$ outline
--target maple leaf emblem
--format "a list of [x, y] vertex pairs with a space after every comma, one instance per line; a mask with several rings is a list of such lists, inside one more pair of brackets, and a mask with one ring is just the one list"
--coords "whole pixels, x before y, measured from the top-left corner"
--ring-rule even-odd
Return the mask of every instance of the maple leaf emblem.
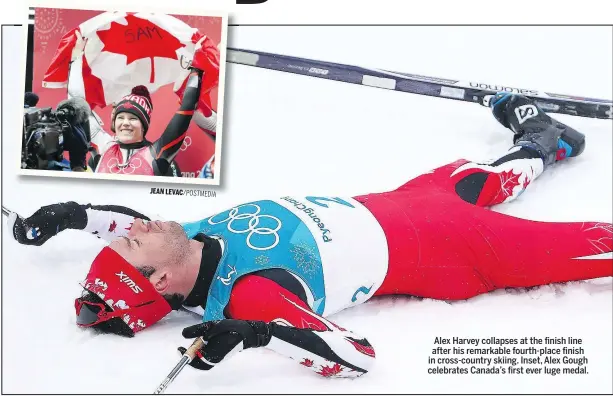
[[591, 235], [588, 237], [586, 236], [587, 241], [591, 244], [594, 249], [595, 253], [605, 253], [611, 251], [611, 245], [613, 230], [613, 225], [608, 223], [588, 223], [589, 227], [587, 229], [585, 222], [582, 226], [582, 231]]
[[117, 223], [113, 220], [110, 225], [108, 231], [109, 232], [114, 232], [117, 226]]
[[315, 361], [305, 358], [299, 363], [307, 367], [312, 367]]
[[106, 291], [108, 287], [107, 283], [98, 278], [96, 278], [94, 282], [94, 284], [104, 291]]
[[526, 177], [523, 182], [522, 185], [523, 190], [525, 190], [527, 188], [531, 181], [531, 178], [526, 175]]
[[325, 327], [319, 326], [315, 323], [313, 323], [309, 322], [306, 318], [302, 317], [301, 318], [301, 323], [300, 327], [306, 329], [311, 329], [323, 331], [327, 330], [327, 328]]
[[519, 185], [519, 176], [522, 174], [514, 174], [512, 169], [508, 171], [503, 171], [499, 174], [500, 180], [500, 192], [506, 197], [511, 196], [515, 187]]
[[322, 365], [320, 370], [316, 373], [319, 374], [325, 377], [331, 377], [340, 373], [343, 369], [343, 367], [338, 363], [336, 363], [332, 366], [326, 366]]
[[109, 29], [96, 32], [99, 38], [104, 45], [101, 51], [104, 51], [127, 56], [127, 65], [137, 60], [147, 58], [151, 60], [150, 84], [155, 81], [155, 74], [154, 57], [160, 57], [179, 60], [176, 51], [185, 46], [174, 36], [149, 20], [137, 17], [132, 14], [128, 14], [125, 18], [126, 23], [111, 22]]

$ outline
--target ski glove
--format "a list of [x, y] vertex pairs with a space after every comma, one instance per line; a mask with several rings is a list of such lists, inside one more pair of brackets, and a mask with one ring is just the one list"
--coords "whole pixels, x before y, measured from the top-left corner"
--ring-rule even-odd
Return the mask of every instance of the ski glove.
[[[211, 321], [188, 327], [183, 330], [182, 335], [186, 338], [191, 338], [202, 337], [206, 343], [197, 353], [198, 358], [189, 363], [193, 367], [202, 370], [210, 370], [215, 365], [231, 354], [245, 349], [265, 346], [270, 342], [271, 334], [271, 326], [267, 323], [260, 321], [250, 321], [230, 319], [226, 319], [219, 321]], [[178, 349], [181, 354], [185, 354], [186, 348], [180, 346]]]
[[87, 215], [85, 211], [78, 203], [70, 202], [54, 204], [42, 207], [31, 216], [25, 219], [15, 213], [11, 213], [8, 219], [8, 225], [12, 233], [14, 239], [21, 244], [39, 246], [43, 245], [46, 241], [60, 232], [66, 229], [84, 229], [87, 221]]

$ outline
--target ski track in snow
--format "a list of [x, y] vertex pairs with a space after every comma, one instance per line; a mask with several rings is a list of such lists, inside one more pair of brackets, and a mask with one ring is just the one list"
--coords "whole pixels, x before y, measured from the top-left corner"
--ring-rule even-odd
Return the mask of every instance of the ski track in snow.
[[[77, 182], [34, 177], [16, 178], [10, 168], [18, 161], [17, 144], [6, 131], [18, 129], [19, 117], [4, 118], [4, 204], [26, 216], [45, 204], [70, 200], [124, 205], [180, 222], [206, 216], [238, 202], [283, 194], [355, 195], [392, 189], [425, 171], [462, 157], [476, 161], [496, 157], [510, 147], [511, 134], [490, 116], [488, 110], [476, 105], [364, 87], [228, 64], [221, 185], [214, 199], [149, 195], [150, 183], [121, 184], [103, 181]], [[500, 290], [468, 300], [451, 303], [403, 296], [378, 298], [333, 316], [331, 320], [369, 339], [376, 349], [377, 363], [370, 373], [356, 380], [324, 379], [268, 350], [248, 350], [205, 373], [187, 367], [169, 388], [166, 393], [502, 393], [611, 393], [612, 307], [613, 284], [611, 278], [514, 290]], [[20, 246], [3, 236], [3, 378], [2, 391], [9, 393], [151, 393], [180, 358], [175, 347], [189, 344], [181, 336], [181, 329], [200, 320], [192, 314], [177, 312], [132, 339], [100, 335], [75, 327], [73, 301], [80, 293], [80, 282], [103, 242], [77, 231], [65, 231], [40, 248]], [[563, 36], [548, 51], [564, 51], [564, 33], [580, 44], [581, 63], [571, 55], [565, 64], [506, 62], [498, 56], [499, 35], [482, 35], [474, 29], [451, 36], [421, 35], [419, 44], [401, 28], [389, 29], [311, 28], [319, 38], [312, 43], [306, 37], [309, 28], [291, 28], [292, 44], [284, 42], [273, 28], [231, 28], [229, 45], [249, 48], [443, 77], [472, 79], [551, 91], [611, 98], [611, 36], [584, 29], [590, 40], [577, 38], [577, 30], [558, 28]], [[612, 221], [612, 121], [557, 116], [587, 135], [587, 148], [581, 157], [561, 162], [537, 179], [517, 201], [493, 209], [510, 215], [544, 221]], [[582, 337], [590, 374], [582, 376], [427, 375], [427, 361], [435, 337]], [[482, 59], [497, 59], [478, 64], [454, 53], [453, 44], [466, 51], [467, 42], [479, 43]], [[389, 41], [394, 51], [360, 53], [360, 40], [368, 44]], [[333, 33], [354, 38], [341, 54], [334, 51], [339, 42], [322, 40]], [[541, 44], [526, 48], [522, 59], [543, 59]], [[5, 79], [5, 97], [19, 96], [20, 85]], [[19, 112], [19, 101], [3, 100], [5, 116]], [[7, 61], [3, 73], [10, 75], [19, 66]], [[530, 28], [515, 40], [529, 39], [536, 29]], [[407, 53], [398, 50], [401, 42]]]

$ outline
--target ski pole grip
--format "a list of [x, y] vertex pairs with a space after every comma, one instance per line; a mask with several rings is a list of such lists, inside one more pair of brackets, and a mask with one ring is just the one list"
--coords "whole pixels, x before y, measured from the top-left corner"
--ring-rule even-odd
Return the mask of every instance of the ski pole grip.
[[202, 337], [197, 337], [194, 341], [191, 346], [187, 349], [184, 355], [187, 355], [192, 361], [196, 356], [196, 352], [205, 345], [205, 343]]

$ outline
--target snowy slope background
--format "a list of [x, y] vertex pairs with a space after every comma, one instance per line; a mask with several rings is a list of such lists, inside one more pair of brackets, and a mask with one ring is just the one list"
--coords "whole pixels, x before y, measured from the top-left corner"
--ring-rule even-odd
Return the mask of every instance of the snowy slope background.
[[[478, 160], [496, 157], [510, 146], [511, 134], [494, 120], [488, 110], [477, 105], [346, 84], [237, 65], [228, 64], [221, 183], [216, 198], [179, 197], [150, 195], [151, 183], [125, 183], [14, 176], [19, 162], [19, 138], [22, 89], [20, 68], [23, 30], [17, 27], [3, 27], [3, 144], [2, 148], [3, 204], [27, 216], [45, 204], [73, 200], [84, 203], [124, 205], [169, 219], [184, 221], [203, 217], [242, 201], [286, 194], [352, 195], [390, 190], [425, 171], [461, 157]], [[612, 393], [612, 283], [610, 278], [541, 287], [532, 290], [498, 291], [454, 304], [408, 297], [380, 298], [333, 316], [331, 320], [369, 339], [376, 349], [377, 363], [370, 373], [357, 380], [327, 380], [268, 350], [245, 351], [205, 374], [188, 367], [168, 389], [168, 393]], [[73, 301], [92, 260], [104, 243], [78, 231], [66, 231], [39, 248], [18, 245], [2, 234], [2, 391], [8, 393], [151, 393], [179, 359], [175, 347], [188, 344], [180, 335], [182, 328], [199, 320], [190, 314], [177, 312], [132, 339], [100, 335], [75, 327]], [[230, 46], [420, 74], [610, 99], [612, 94], [612, 30], [608, 27], [252, 27], [231, 27], [228, 36]], [[559, 164], [538, 179], [516, 202], [493, 209], [524, 218], [554, 221], [612, 221], [612, 121], [560, 116], [560, 120], [587, 134], [587, 148], [582, 156]], [[590, 375], [462, 375], [427, 375], [427, 361], [435, 337], [582, 337]]]

